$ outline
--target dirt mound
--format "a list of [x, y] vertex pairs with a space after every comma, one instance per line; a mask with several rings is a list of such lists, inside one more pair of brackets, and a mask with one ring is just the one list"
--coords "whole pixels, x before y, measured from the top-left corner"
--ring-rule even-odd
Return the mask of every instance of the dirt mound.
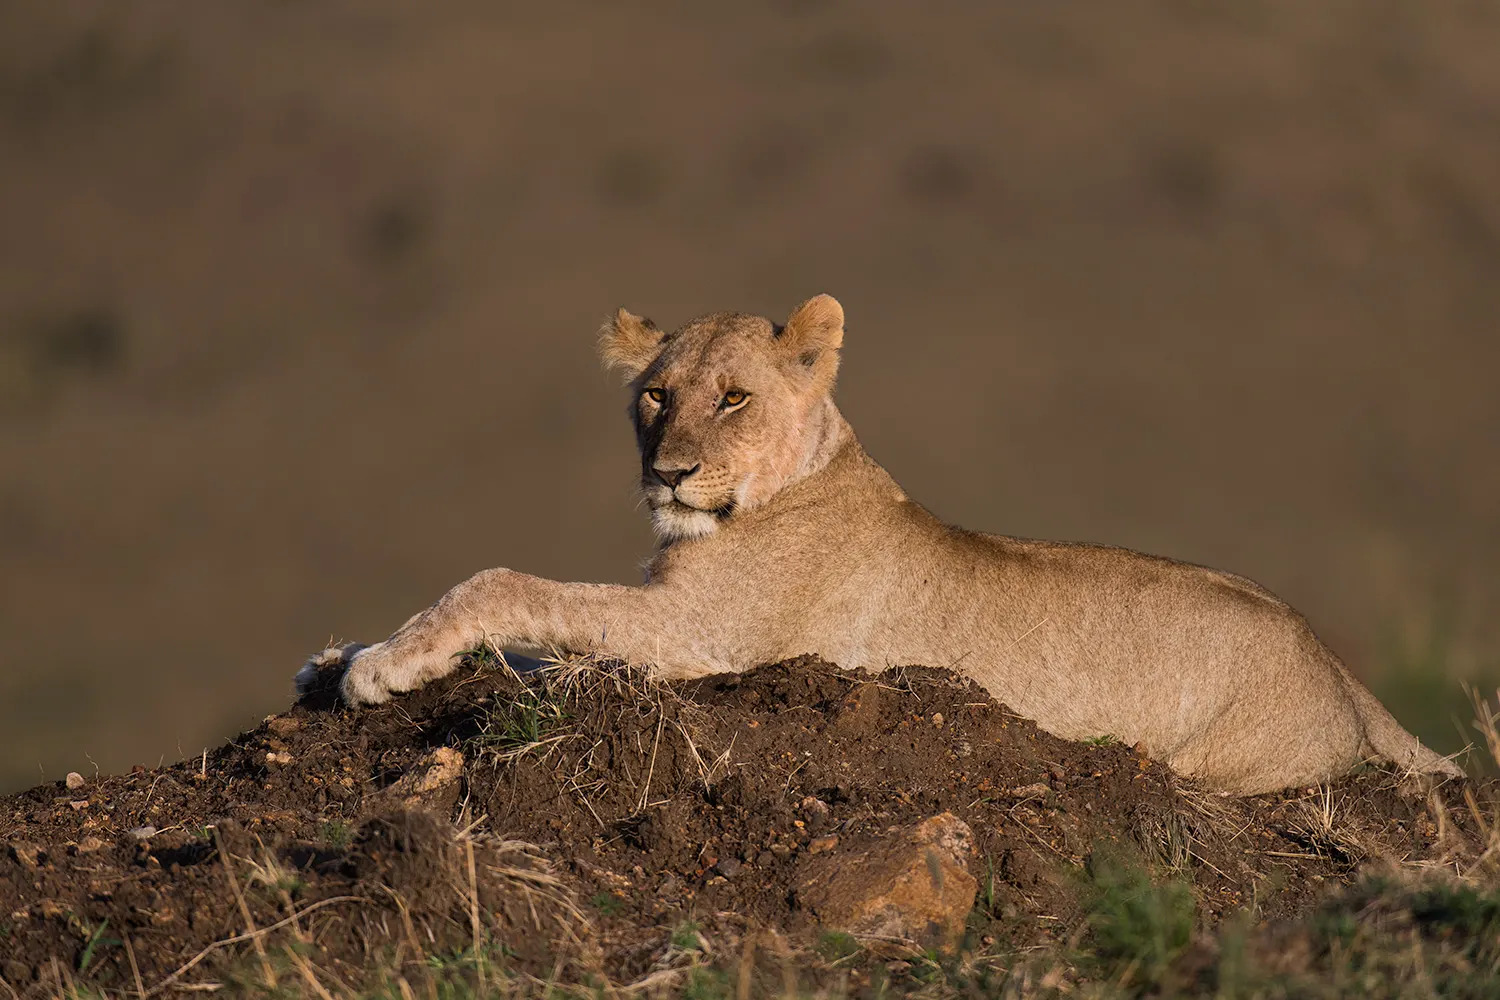
[[1128, 853], [1190, 885], [1201, 925], [1247, 910], [1261, 921], [1298, 915], [1369, 862], [1464, 864], [1480, 850], [1475, 788], [1455, 783], [1433, 789], [1374, 768], [1329, 786], [1235, 801], [1201, 790], [1104, 735], [1089, 744], [1055, 739], [947, 671], [904, 667], [871, 677], [804, 660], [664, 687], [619, 666], [579, 661], [521, 676], [481, 656], [450, 678], [385, 707], [346, 711], [321, 693], [204, 757], [156, 770], [45, 785], [0, 801], [0, 937], [5, 957], [0, 973], [16, 991], [55, 989], [71, 976], [152, 995], [192, 982], [279, 979], [360, 983], [371, 969], [498, 954], [510, 975], [616, 984], [670, 975], [693, 955], [774, 947], [787, 955], [841, 940], [810, 887], [940, 814], [957, 830], [977, 892], [959, 948], [1015, 951], [1064, 939], [1080, 929], [1083, 874], [1100, 850]]

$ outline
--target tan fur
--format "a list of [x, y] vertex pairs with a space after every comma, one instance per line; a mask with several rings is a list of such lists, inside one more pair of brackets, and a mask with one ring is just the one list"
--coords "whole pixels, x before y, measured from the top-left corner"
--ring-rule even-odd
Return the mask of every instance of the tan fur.
[[736, 670], [809, 652], [849, 668], [917, 664], [950, 667], [977, 680], [998, 699], [1062, 737], [1112, 735], [1226, 791], [1252, 793], [1328, 779], [1375, 755], [1421, 772], [1460, 773], [1406, 732], [1287, 605], [1248, 579], [1117, 548], [1027, 540], [973, 532], [943, 524], [915, 502], [864, 452], [830, 397], [844, 332], [843, 309], [828, 295], [800, 305], [781, 329], [763, 318], [734, 314], [704, 316], [669, 334], [622, 309], [601, 333], [601, 355], [630, 380], [643, 469], [642, 486], [661, 540], [643, 587], [551, 582], [504, 569], [487, 570], [459, 585], [381, 644], [324, 651], [300, 676], [308, 682], [317, 663], [346, 662], [342, 690], [349, 703], [376, 703], [451, 671], [456, 653], [481, 643], [599, 653], [646, 665], [670, 679]]

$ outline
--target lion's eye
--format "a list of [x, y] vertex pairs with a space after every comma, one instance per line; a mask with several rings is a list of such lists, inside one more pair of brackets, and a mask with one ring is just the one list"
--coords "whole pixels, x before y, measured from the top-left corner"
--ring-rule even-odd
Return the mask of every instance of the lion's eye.
[[722, 405], [726, 408], [731, 408], [736, 407], [743, 403], [749, 395], [741, 391], [730, 391], [723, 396]]
[[665, 403], [666, 399], [666, 394], [665, 390], [658, 388], [651, 388], [646, 390], [645, 394], [650, 400], [659, 405]]

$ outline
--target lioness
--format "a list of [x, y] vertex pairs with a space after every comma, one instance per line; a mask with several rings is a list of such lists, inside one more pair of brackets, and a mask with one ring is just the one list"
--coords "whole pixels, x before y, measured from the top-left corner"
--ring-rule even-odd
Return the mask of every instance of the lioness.
[[1461, 770], [1407, 733], [1289, 606], [1258, 585], [1227, 573], [1118, 548], [1027, 540], [972, 532], [942, 523], [908, 496], [864, 450], [831, 399], [844, 332], [844, 309], [823, 294], [800, 305], [783, 325], [749, 315], [719, 313], [693, 320], [671, 334], [621, 308], [600, 334], [601, 357], [630, 380], [644, 491], [660, 543], [641, 587], [558, 582], [501, 569], [489, 569], [458, 585], [380, 644], [324, 650], [298, 674], [304, 689], [324, 665], [343, 663], [342, 694], [352, 704], [381, 702], [453, 670], [456, 654], [480, 643], [591, 652], [651, 666], [663, 678], [689, 678], [812, 653], [845, 667], [948, 666], [976, 680], [1001, 701], [1059, 736], [1077, 739], [1111, 734], [1224, 791], [1249, 794], [1328, 779], [1375, 755], [1416, 771], [1458, 775]]

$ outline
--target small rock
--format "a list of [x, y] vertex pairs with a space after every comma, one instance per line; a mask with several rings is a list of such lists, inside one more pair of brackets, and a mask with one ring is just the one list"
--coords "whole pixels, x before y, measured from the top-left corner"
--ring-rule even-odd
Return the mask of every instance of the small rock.
[[957, 757], [962, 758], [969, 757], [972, 753], [972, 744], [966, 740], [957, 740], [953, 746], [953, 752]]
[[973, 907], [979, 884], [966, 868], [973, 852], [972, 830], [951, 813], [941, 813], [862, 849], [831, 850], [805, 862], [797, 880], [797, 904], [811, 911], [822, 926], [851, 933], [877, 948], [901, 942], [953, 952], [961, 942], [966, 918]]
[[799, 808], [810, 818], [814, 817], [825, 818], [830, 814], [831, 808], [825, 801], [813, 796], [806, 796], [799, 804]]
[[8, 853], [11, 858], [26, 868], [35, 868], [41, 865], [45, 859], [46, 855], [45, 851], [37, 845], [25, 842], [13, 842], [9, 845]]
[[423, 757], [415, 766], [380, 793], [382, 797], [395, 799], [407, 804], [412, 804], [426, 796], [432, 795], [453, 786], [462, 775], [464, 764], [464, 755], [452, 747], [439, 747]]
[[944, 724], [944, 717], [941, 712], [937, 712], [932, 715], [931, 720], [935, 727], [941, 729]]
[[839, 837], [836, 833], [813, 838], [809, 843], [807, 848], [808, 854], [818, 854], [832, 850], [839, 845]]
[[43, 918], [55, 918], [60, 917], [66, 912], [66, 908], [58, 901], [54, 899], [42, 899], [37, 904], [37, 910]]
[[1054, 782], [1062, 782], [1066, 780], [1067, 774], [1066, 770], [1060, 765], [1054, 764], [1049, 767], [1049, 775]]
[[597, 882], [610, 887], [612, 891], [623, 893], [631, 889], [631, 880], [626, 876], [608, 869], [593, 865], [582, 859], [575, 859], [572, 864], [581, 872]]
[[755, 862], [757, 866], [764, 867], [768, 866], [774, 863], [776, 857], [769, 851], [762, 850], [756, 857]]
[[266, 718], [265, 723], [268, 730], [276, 736], [284, 738], [300, 729], [302, 724], [299, 719], [285, 715], [273, 715]]
[[719, 860], [714, 867], [720, 874], [726, 878], [733, 878], [741, 869], [742, 865], [740, 861], [731, 857], [726, 857]]
[[129, 835], [133, 837], [137, 840], [146, 840], [157, 835], [158, 829], [153, 825], [146, 825], [129, 830]]
[[966, 865], [974, 852], [972, 831], [965, 822], [946, 812], [929, 818], [919, 823], [909, 832], [908, 837], [912, 843], [922, 845], [931, 844], [959, 863]]
[[1039, 782], [1010, 789], [1007, 793], [1011, 798], [1030, 798], [1046, 796], [1051, 792], [1051, 786], [1044, 782]]
[[81, 773], [75, 771], [66, 773], [64, 781], [66, 788], [70, 790], [77, 790], [83, 788], [86, 782]]
[[95, 852], [102, 849], [107, 846], [106, 842], [100, 838], [95, 836], [88, 836], [79, 841], [75, 846], [75, 852], [78, 854], [83, 854]]
[[832, 722], [839, 728], [855, 729], [873, 726], [879, 721], [881, 710], [882, 695], [878, 686], [872, 683], [860, 683], [851, 688], [838, 705]]
[[268, 751], [265, 756], [268, 764], [279, 766], [283, 766], [292, 763], [294, 758], [290, 753], [279, 751]]
[[86, 799], [80, 800], [73, 800], [69, 802], [71, 808], [76, 811], [81, 811], [89, 807], [90, 801]]

